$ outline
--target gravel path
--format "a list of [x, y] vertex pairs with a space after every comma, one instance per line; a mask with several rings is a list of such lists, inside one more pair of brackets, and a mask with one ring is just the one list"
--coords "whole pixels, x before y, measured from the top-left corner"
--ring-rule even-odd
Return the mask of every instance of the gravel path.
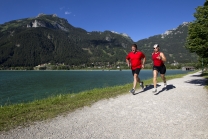
[[89, 107], [85, 107], [69, 114], [66, 116], [60, 116], [54, 119], [48, 121], [40, 122], [25, 128], [18, 128], [2, 134], [0, 135], [0, 139], [78, 139], [208, 139], [208, 92], [204, 88], [205, 79], [199, 76], [201, 72], [191, 74], [181, 78], [170, 80], [168, 82], [167, 90], [163, 90], [163, 84], [158, 82], [158, 93], [153, 95], [152, 90], [153, 85], [148, 85], [144, 91], [138, 90], [136, 95], [129, 94], [118, 96], [118, 97], [100, 101]]

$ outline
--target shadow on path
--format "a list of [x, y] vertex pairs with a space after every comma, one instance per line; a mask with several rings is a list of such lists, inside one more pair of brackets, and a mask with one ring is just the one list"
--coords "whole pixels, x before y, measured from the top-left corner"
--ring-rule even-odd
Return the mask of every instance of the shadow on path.
[[199, 75], [191, 75], [191, 77], [202, 77], [201, 74]]
[[[167, 88], [162, 88], [162, 90], [161, 90], [155, 94], [153, 95], [157, 95], [164, 91], [166, 91], [176, 88], [174, 85], [170, 84], [169, 84], [165, 87]], [[154, 88], [154, 85], [146, 85], [146, 87], [144, 88], [145, 89], [138, 92], [135, 92], [134, 95], [136, 95], [142, 93], [143, 93]], [[157, 84], [157, 88], [161, 86], [162, 85]]]
[[[144, 93], [144, 92], [152, 89], [153, 87], [154, 89], [154, 85], [145, 85], [145, 86], [144, 90], [142, 90], [138, 92], [137, 92], [133, 95], [141, 94], [139, 93]], [[157, 83], [157, 87], [158, 87], [162, 85], [158, 85]]]
[[164, 91], [166, 91], [176, 88], [174, 85], [170, 84], [165, 87], [167, 88], [162, 88], [162, 90], [161, 90], [155, 94], [153, 95], [157, 95], [163, 92]]
[[208, 73], [206, 72], [202, 73], [201, 73], [197, 75], [192, 75], [192, 77], [199, 77], [208, 76]]
[[205, 86], [207, 81], [207, 79], [192, 79], [194, 80], [185, 81], [185, 83], [196, 84], [198, 84], [200, 86]]

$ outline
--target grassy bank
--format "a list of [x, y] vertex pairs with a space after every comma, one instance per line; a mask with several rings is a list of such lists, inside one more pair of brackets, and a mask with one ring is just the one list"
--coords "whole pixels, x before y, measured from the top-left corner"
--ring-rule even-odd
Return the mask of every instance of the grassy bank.
[[[127, 84], [120, 86], [108, 87], [100, 89], [95, 89], [82, 92], [81, 92], [77, 94], [69, 94], [59, 95], [47, 98], [47, 99], [38, 100], [28, 103], [23, 103], [12, 105], [4, 106], [0, 107], [0, 131], [4, 131], [15, 128], [15, 127], [20, 126], [26, 126], [36, 121], [41, 121], [47, 119], [53, 118], [61, 114], [66, 114], [84, 106], [89, 106], [98, 101], [104, 99], [115, 97], [122, 94], [127, 94], [130, 89], [132, 88], [132, 84]], [[170, 79], [183, 77], [186, 74], [181, 74], [177, 75], [167, 76], [167, 80], [171, 80]], [[152, 84], [152, 79], [148, 79], [150, 80], [145, 80], [145, 85], [148, 84]], [[159, 83], [161, 80], [160, 78]]]

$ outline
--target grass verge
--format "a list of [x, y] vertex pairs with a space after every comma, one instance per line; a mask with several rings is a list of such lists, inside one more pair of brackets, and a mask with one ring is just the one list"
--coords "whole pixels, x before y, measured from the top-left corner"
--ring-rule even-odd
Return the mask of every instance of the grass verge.
[[[29, 103], [23, 103], [5, 106], [1, 106], [0, 109], [0, 131], [6, 131], [14, 128], [20, 126], [26, 126], [35, 122], [53, 118], [61, 114], [66, 114], [84, 106], [89, 106], [98, 101], [104, 99], [112, 98], [118, 96], [118, 95], [127, 94], [130, 88], [131, 90], [132, 86], [132, 83], [120, 86], [108, 87], [100, 89], [95, 89], [81, 92], [77, 94], [68, 94], [53, 96], [45, 99], [39, 100], [34, 101]], [[180, 74], [176, 75], [166, 76], [167, 80], [184, 77], [183, 76], [187, 74]], [[149, 79], [144, 81], [145, 85], [148, 84], [152, 84], [152, 79]], [[160, 78], [158, 78], [158, 82], [162, 82]]]
[[202, 78], [203, 76], [206, 80], [206, 83], [205, 88], [208, 89], [208, 71], [204, 71], [202, 74]]

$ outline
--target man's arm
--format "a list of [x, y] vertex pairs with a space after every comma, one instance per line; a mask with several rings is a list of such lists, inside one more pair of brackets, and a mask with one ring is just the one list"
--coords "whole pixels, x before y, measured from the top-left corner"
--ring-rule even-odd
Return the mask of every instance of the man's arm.
[[126, 64], [127, 62], [128, 67], [130, 67], [130, 64], [129, 59], [126, 59]]
[[145, 56], [142, 60], [142, 68], [146, 67], [145, 66], [146, 58]]

